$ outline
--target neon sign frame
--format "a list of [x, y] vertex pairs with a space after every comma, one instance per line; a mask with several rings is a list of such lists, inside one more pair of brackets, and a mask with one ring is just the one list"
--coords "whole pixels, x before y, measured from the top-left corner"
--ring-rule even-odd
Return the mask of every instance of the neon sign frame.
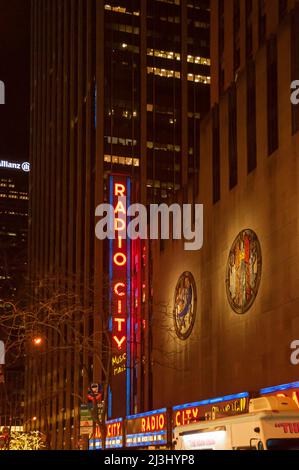
[[[132, 352], [131, 349], [131, 257], [132, 245], [130, 240], [126, 236], [128, 221], [126, 210], [131, 204], [131, 179], [123, 175], [111, 175], [109, 184], [110, 200], [110, 204], [115, 208], [115, 225], [116, 239], [109, 241], [109, 281], [110, 285], [109, 294], [109, 327], [111, 334], [113, 348], [112, 369], [112, 375], [121, 376], [118, 381], [118, 386], [113, 387], [113, 377], [110, 386], [111, 390], [108, 407], [109, 417], [113, 414], [120, 415], [130, 414], [131, 410], [131, 373], [130, 369]], [[118, 402], [121, 396], [124, 396], [124, 401], [121, 414], [119, 409], [117, 413], [113, 413], [113, 388], [119, 390]], [[125, 375], [125, 380], [122, 376]]]

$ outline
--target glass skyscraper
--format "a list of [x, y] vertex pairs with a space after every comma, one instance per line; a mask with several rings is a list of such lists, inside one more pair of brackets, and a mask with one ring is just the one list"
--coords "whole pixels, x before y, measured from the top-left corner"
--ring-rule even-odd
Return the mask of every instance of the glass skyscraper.
[[[54, 278], [57, 285], [71, 285], [80, 295], [87, 308], [93, 308], [94, 315], [84, 320], [83, 332], [87, 335], [100, 329], [101, 313], [107, 309], [104, 292], [109, 262], [106, 249], [95, 237], [95, 207], [109, 197], [109, 174], [122, 174], [132, 178], [136, 200], [146, 203], [174, 199], [177, 191], [198, 180], [199, 162], [199, 124], [210, 103], [210, 13], [208, 0], [106, 0], [32, 0], [31, 95], [31, 162], [30, 207], [31, 213], [29, 271], [31, 281]], [[76, 354], [58, 352], [43, 365], [42, 386], [53, 392], [47, 405], [42, 404], [34, 376], [35, 367], [31, 359], [28, 364], [26, 380], [27, 400], [26, 418], [37, 416], [36, 427], [49, 428], [53, 448], [75, 448], [79, 433], [79, 408], [89, 384], [85, 369], [91, 371], [96, 382], [102, 377], [98, 362], [86, 357], [84, 370]], [[143, 363], [144, 378], [138, 366], [135, 379], [140, 390], [132, 400], [133, 412], [150, 408], [150, 365], [149, 352], [143, 356], [141, 350], [138, 364]], [[149, 274], [150, 256], [139, 252], [139, 258], [148, 259], [139, 266], [143, 292], [138, 294], [146, 306], [150, 289]], [[145, 350], [150, 351], [150, 341], [146, 340]], [[54, 334], [48, 342], [59, 341]]]

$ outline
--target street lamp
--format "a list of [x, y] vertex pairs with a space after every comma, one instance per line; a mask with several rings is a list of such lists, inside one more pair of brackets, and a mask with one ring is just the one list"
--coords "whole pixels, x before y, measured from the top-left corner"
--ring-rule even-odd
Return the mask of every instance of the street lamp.
[[[45, 415], [45, 431], [44, 435], [45, 445], [47, 449], [50, 449], [50, 437], [49, 430], [48, 413], [46, 400], [43, 396], [43, 392], [40, 379], [41, 371], [41, 367], [38, 354], [35, 361], [37, 371], [36, 378], [37, 386], [39, 390], [39, 394], [41, 398], [42, 406], [44, 407]], [[37, 335], [32, 338], [32, 343], [36, 351], [38, 350], [40, 351], [44, 350], [42, 348], [47, 338]], [[33, 421], [37, 422], [37, 417], [33, 417]], [[32, 350], [33, 355], [34, 354]]]
[[32, 341], [34, 345], [34, 346], [38, 347], [42, 345], [43, 341], [44, 340], [40, 337], [35, 337], [35, 339], [34, 337]]

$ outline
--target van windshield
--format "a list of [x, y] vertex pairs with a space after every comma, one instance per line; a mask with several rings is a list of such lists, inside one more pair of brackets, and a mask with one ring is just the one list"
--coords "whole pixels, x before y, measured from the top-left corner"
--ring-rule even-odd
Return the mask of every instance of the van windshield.
[[269, 439], [267, 442], [267, 449], [270, 450], [299, 450], [299, 439]]

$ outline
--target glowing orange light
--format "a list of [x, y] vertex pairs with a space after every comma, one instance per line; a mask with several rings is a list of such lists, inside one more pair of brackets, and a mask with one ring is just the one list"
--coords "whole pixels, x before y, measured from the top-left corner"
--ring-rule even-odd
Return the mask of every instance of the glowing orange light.
[[33, 339], [33, 344], [36, 346], [40, 346], [42, 343], [43, 342], [41, 337], [38, 337]]
[[117, 218], [115, 220], [115, 231], [120, 232], [125, 230], [125, 227], [126, 225], [124, 220]]
[[124, 197], [126, 189], [124, 185], [122, 184], [115, 184], [115, 196], [117, 196]]
[[107, 433], [108, 437], [116, 437], [121, 435], [121, 423], [119, 422], [120, 423], [109, 424], [107, 427]]
[[123, 203], [120, 201], [119, 201], [116, 206], [115, 209], [115, 214], [122, 213], [126, 215], [126, 210]]
[[114, 336], [113, 338], [119, 349], [121, 349], [123, 344], [126, 340], [126, 336], [124, 336], [119, 340], [117, 336]]
[[120, 299], [118, 302], [118, 313], [121, 314], [122, 310], [122, 302]]
[[114, 287], [114, 292], [117, 296], [121, 297], [125, 296], [125, 292], [120, 292], [120, 288], [124, 288], [125, 290], [125, 286], [126, 287], [124, 283], [121, 282], [117, 283]]
[[116, 253], [114, 257], [114, 262], [117, 266], [121, 267], [125, 266], [127, 262], [127, 258], [125, 254], [121, 253]]
[[122, 249], [122, 237], [118, 237], [118, 248], [121, 249]]
[[121, 332], [122, 330], [122, 326], [124, 322], [125, 324], [126, 320], [122, 318], [116, 318], [113, 320], [117, 323], [118, 327], [117, 325], [118, 332]]

